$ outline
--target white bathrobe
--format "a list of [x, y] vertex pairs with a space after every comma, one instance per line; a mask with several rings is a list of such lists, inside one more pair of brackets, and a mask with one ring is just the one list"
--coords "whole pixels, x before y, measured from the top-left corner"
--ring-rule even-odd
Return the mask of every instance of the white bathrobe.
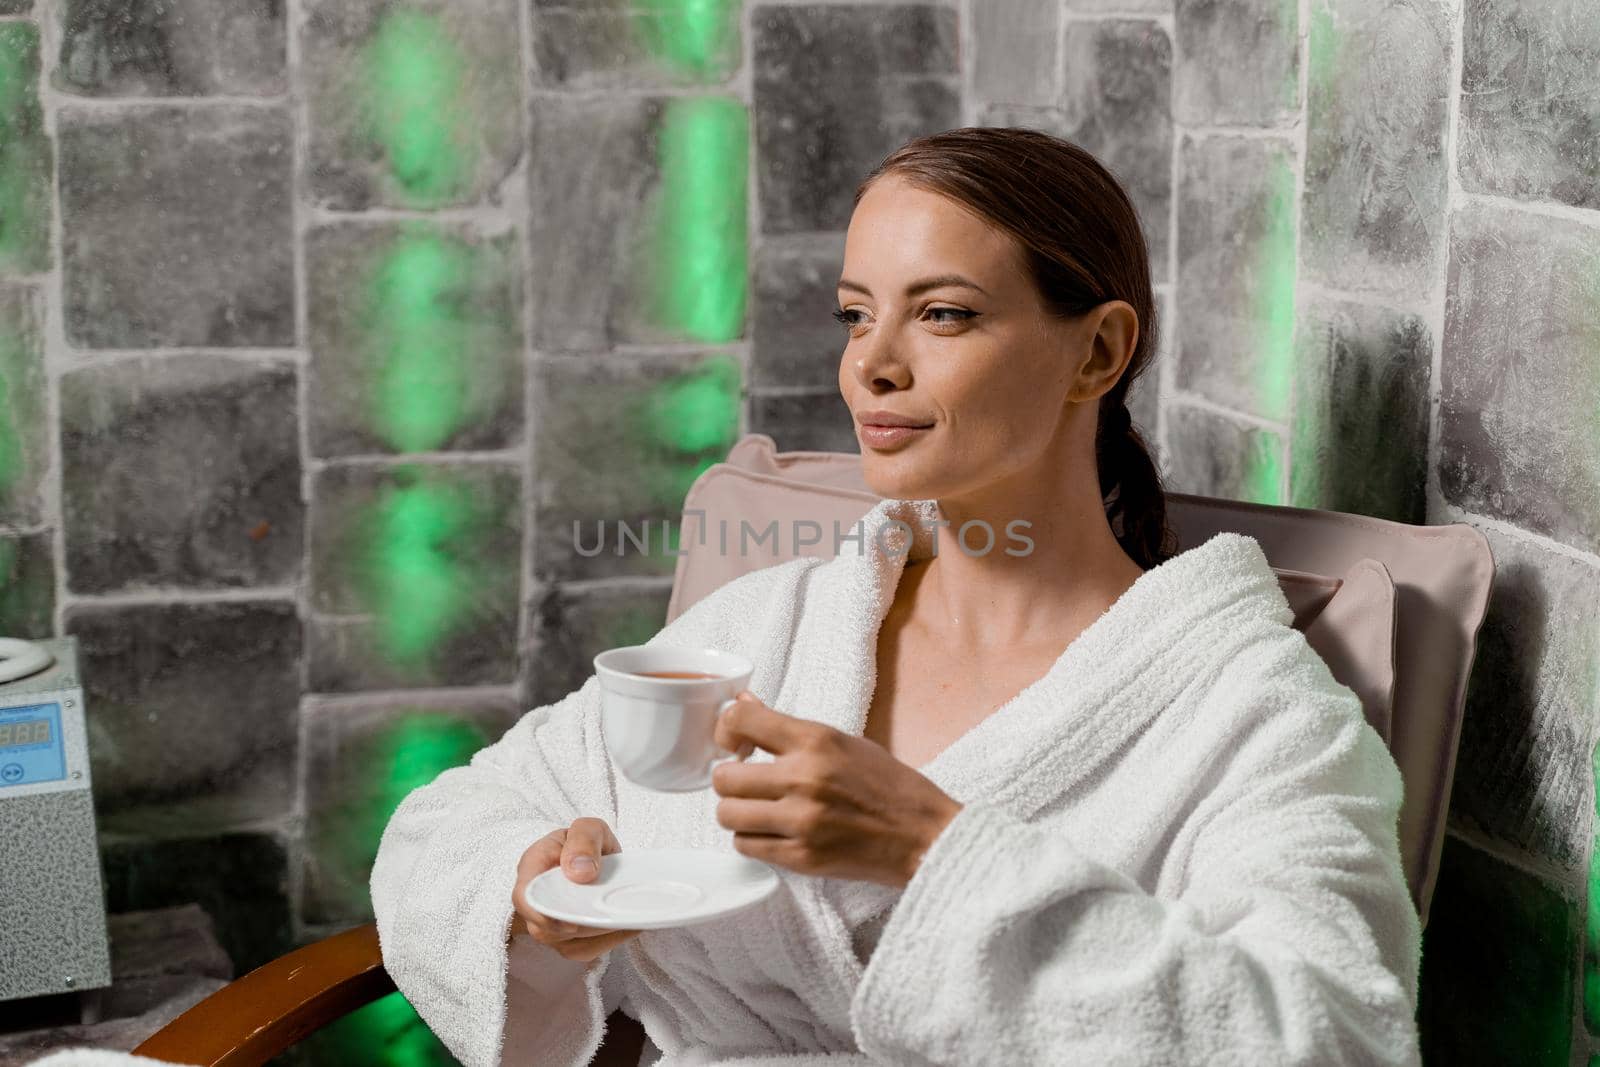
[[[1353, 692], [1337, 683], [1300, 633], [1258, 542], [1225, 532], [1148, 571], [1068, 647], [1046, 673], [943, 750], [921, 773], [965, 806], [935, 842], [905, 889], [779, 871], [782, 886], [770, 898], [721, 921], [645, 933], [588, 965], [572, 962], [522, 933], [505, 946], [518, 858], [535, 840], [583, 815], [606, 819], [626, 849], [685, 846], [733, 852], [732, 834], [716, 821], [716, 791], [664, 795], [639, 788], [614, 772], [602, 742], [596, 681], [528, 714], [499, 741], [406, 798], [386, 828], [370, 884], [385, 960], [398, 987], [463, 1064], [584, 1065], [600, 1043], [608, 1013], [619, 1006], [643, 1023], [662, 1067], [842, 1067], [846, 1065], [1419, 1064], [1414, 1014], [1421, 930], [1402, 875], [1396, 830], [1402, 778]], [[742, 576], [695, 604], [649, 643], [734, 650], [757, 665], [749, 689], [775, 709], [861, 736], [876, 679], [876, 635], [907, 559], [929, 554], [935, 502], [884, 500], [865, 515], [861, 544], [846, 542], [835, 560], [797, 559]]]

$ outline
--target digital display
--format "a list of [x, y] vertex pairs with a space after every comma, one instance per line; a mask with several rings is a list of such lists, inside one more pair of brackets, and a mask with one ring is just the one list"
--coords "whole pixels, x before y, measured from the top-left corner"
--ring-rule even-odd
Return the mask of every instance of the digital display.
[[40, 718], [0, 723], [0, 749], [47, 743], [52, 740], [51, 723], [50, 718]]

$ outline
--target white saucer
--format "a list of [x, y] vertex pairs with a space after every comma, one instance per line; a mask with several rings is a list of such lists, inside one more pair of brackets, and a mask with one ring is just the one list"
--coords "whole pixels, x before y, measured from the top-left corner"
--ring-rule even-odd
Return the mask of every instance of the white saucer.
[[591, 883], [574, 883], [559, 865], [533, 879], [525, 891], [525, 900], [534, 909], [553, 918], [590, 927], [639, 930], [662, 929], [689, 925], [723, 917], [762, 900], [778, 889], [780, 879], [770, 866], [740, 854], [694, 849], [627, 850], [601, 857], [600, 875]]

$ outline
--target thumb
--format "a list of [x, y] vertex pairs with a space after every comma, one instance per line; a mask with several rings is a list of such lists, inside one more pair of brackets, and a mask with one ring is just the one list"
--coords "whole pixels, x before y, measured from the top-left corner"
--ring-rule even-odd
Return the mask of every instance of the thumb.
[[600, 859], [604, 843], [606, 828], [602, 820], [582, 818], [572, 823], [563, 846], [561, 864], [571, 880], [581, 882], [590, 882], [598, 876]]

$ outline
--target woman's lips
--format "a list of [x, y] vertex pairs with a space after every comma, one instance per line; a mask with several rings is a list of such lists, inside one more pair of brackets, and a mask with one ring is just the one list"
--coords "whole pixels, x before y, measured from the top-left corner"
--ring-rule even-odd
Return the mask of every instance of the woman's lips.
[[886, 450], [902, 447], [921, 434], [930, 430], [933, 426], [888, 426], [863, 423], [859, 430], [859, 437], [863, 443], [875, 449]]

